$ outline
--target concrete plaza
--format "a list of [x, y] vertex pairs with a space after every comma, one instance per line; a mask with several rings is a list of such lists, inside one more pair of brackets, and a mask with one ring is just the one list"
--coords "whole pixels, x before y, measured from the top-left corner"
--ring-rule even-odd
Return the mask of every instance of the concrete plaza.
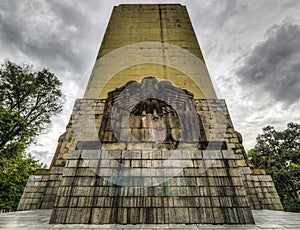
[[57, 224], [51, 225], [48, 223], [51, 215], [51, 210], [36, 210], [32, 211], [21, 211], [17, 212], [0, 214], [0, 229], [6, 229], [10, 230], [19, 229], [25, 230], [48, 229], [81, 229], [79, 230], [87, 229], [225, 229], [231, 230], [232, 229], [247, 230], [254, 229], [252, 230], [265, 229], [263, 230], [272, 229], [294, 229], [292, 230], [300, 229], [300, 213], [292, 213], [279, 211], [261, 210], [254, 210], [253, 213], [256, 224], [254, 225], [202, 225], [198, 224], [186, 225], [175, 225], [177, 224], [161, 225], [146, 224], [138, 225], [95, 225], [73, 224]]

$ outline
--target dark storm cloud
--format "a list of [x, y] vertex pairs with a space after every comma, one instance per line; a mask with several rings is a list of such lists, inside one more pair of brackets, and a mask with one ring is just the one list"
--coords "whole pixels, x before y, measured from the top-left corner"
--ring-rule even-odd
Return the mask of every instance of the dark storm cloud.
[[[71, 1], [7, 1], [0, 2], [0, 44], [2, 44], [1, 50], [13, 55], [18, 53], [28, 57], [30, 62], [38, 63], [43, 66], [60, 71], [73, 71], [77, 73], [81, 73], [85, 71], [88, 65], [91, 61], [91, 53], [99, 41], [94, 36], [90, 36], [93, 31], [94, 23], [90, 20], [90, 16], [84, 13], [85, 8], [78, 3]], [[89, 7], [101, 6], [94, 1], [89, 1]], [[85, 11], [92, 13], [94, 11]]]
[[292, 104], [299, 101], [300, 95], [300, 26], [288, 23], [278, 25], [274, 25], [267, 31], [268, 39], [257, 45], [245, 60], [244, 65], [236, 72], [240, 79], [240, 83], [243, 85], [250, 85], [261, 91], [267, 91], [275, 100], [283, 102], [287, 105]]

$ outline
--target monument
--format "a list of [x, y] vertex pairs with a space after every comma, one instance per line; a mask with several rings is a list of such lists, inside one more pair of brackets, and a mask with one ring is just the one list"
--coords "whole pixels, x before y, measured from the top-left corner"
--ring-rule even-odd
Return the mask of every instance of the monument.
[[29, 180], [17, 210], [53, 209], [50, 223], [123, 224], [157, 223], [212, 224], [254, 224], [251, 209], [260, 209], [283, 210], [271, 177], [265, 174], [264, 170], [254, 169], [249, 163], [243, 147], [241, 135], [235, 131], [224, 100], [217, 97], [185, 6], [177, 4], [151, 4], [149, 5], [119, 5], [114, 8], [83, 98], [76, 101], [66, 132], [60, 137], [58, 146], [49, 169], [37, 171]]

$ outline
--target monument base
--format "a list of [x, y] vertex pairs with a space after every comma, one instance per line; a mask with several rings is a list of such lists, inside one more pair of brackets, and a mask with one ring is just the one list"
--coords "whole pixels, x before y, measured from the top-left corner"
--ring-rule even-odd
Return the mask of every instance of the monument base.
[[[59, 189], [58, 190], [50, 223], [64, 223], [72, 224], [76, 223], [97, 224], [190, 224], [200, 223], [205, 224], [253, 224], [254, 222], [247, 197], [247, 193], [242, 180], [242, 175], [237, 164], [237, 158], [233, 151], [225, 151], [209, 150], [205, 151], [173, 150], [135, 151], [122, 150], [116, 151], [96, 150], [70, 151]], [[127, 167], [123, 169], [116, 167], [120, 161]], [[149, 166], [151, 166], [151, 171], [147, 170]]]

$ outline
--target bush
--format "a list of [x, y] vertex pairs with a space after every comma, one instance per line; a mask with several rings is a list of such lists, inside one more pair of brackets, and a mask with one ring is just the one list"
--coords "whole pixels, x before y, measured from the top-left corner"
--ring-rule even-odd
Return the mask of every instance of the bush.
[[298, 199], [293, 198], [295, 199], [285, 199], [283, 202], [283, 206], [285, 211], [290, 212], [295, 212], [300, 213], [300, 201], [299, 197]]

